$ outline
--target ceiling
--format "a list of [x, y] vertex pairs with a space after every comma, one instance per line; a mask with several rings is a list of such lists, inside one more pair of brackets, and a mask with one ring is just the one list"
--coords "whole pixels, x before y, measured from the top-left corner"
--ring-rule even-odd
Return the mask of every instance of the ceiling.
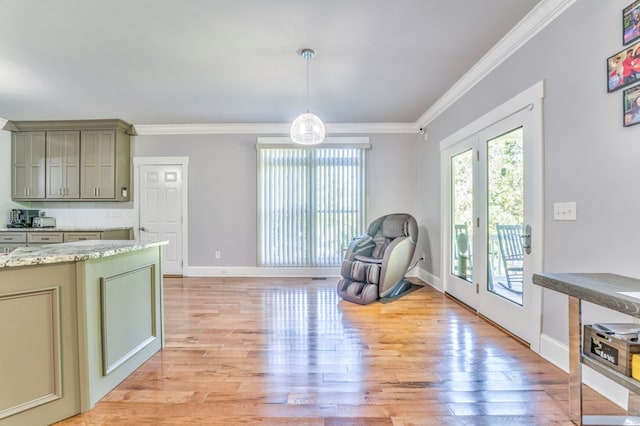
[[[10, 120], [43, 120], [119, 118], [134, 124], [287, 123], [308, 108], [329, 123], [413, 123], [421, 116], [541, 0], [93, 0], [0, 0], [0, 117]], [[307, 46], [317, 53], [309, 63], [310, 83], [309, 103], [305, 98], [307, 62], [296, 53]]]

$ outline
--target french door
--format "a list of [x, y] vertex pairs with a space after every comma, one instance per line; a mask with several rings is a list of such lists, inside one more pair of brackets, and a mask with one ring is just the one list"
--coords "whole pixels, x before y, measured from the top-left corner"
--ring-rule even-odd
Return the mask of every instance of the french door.
[[443, 271], [445, 291], [463, 302], [484, 316], [530, 344], [539, 333], [540, 290], [531, 283], [532, 272], [541, 270], [542, 180], [541, 134], [531, 107], [527, 107], [481, 128], [444, 149], [442, 154], [446, 196], [445, 200], [444, 241], [448, 252], [444, 254]]

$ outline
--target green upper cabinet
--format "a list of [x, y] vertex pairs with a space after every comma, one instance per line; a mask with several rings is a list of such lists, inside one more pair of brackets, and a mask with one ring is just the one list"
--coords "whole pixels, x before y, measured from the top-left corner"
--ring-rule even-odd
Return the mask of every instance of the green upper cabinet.
[[54, 131], [46, 133], [46, 168], [47, 172], [46, 181], [46, 198], [51, 199], [77, 199], [80, 195], [80, 131]]
[[81, 197], [87, 199], [113, 199], [115, 196], [115, 184], [116, 154], [115, 132], [111, 131], [90, 131], [82, 133], [82, 143], [81, 148], [82, 166]]
[[29, 200], [45, 198], [45, 132], [21, 132], [12, 134], [12, 198]]
[[132, 126], [120, 120], [82, 120], [80, 121], [47, 121], [9, 122], [4, 128], [13, 132], [12, 143], [13, 170], [12, 175], [12, 196], [13, 200], [120, 201], [129, 201], [131, 173], [130, 136], [135, 134]]

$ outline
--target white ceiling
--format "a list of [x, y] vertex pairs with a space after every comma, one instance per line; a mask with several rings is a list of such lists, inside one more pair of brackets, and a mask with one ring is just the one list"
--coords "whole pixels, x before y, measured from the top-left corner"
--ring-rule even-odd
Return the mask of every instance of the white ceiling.
[[115, 0], [0, 0], [0, 117], [11, 120], [41, 120], [119, 118], [134, 124], [264, 123], [287, 123], [306, 109], [306, 62], [296, 52], [308, 46], [316, 51], [316, 57], [310, 61], [310, 110], [329, 123], [413, 123], [423, 114], [541, 0]]

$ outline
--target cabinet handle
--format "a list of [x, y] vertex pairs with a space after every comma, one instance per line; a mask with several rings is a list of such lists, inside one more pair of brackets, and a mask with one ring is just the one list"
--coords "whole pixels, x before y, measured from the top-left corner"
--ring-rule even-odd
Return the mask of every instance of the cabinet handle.
[[61, 188], [59, 188], [58, 195], [62, 196], [63, 194], [63, 189]]
[[43, 241], [47, 241], [51, 239], [48, 237], [41, 237], [42, 242]]
[[4, 237], [3, 240], [6, 241], [11, 241], [12, 239], [12, 237]]

